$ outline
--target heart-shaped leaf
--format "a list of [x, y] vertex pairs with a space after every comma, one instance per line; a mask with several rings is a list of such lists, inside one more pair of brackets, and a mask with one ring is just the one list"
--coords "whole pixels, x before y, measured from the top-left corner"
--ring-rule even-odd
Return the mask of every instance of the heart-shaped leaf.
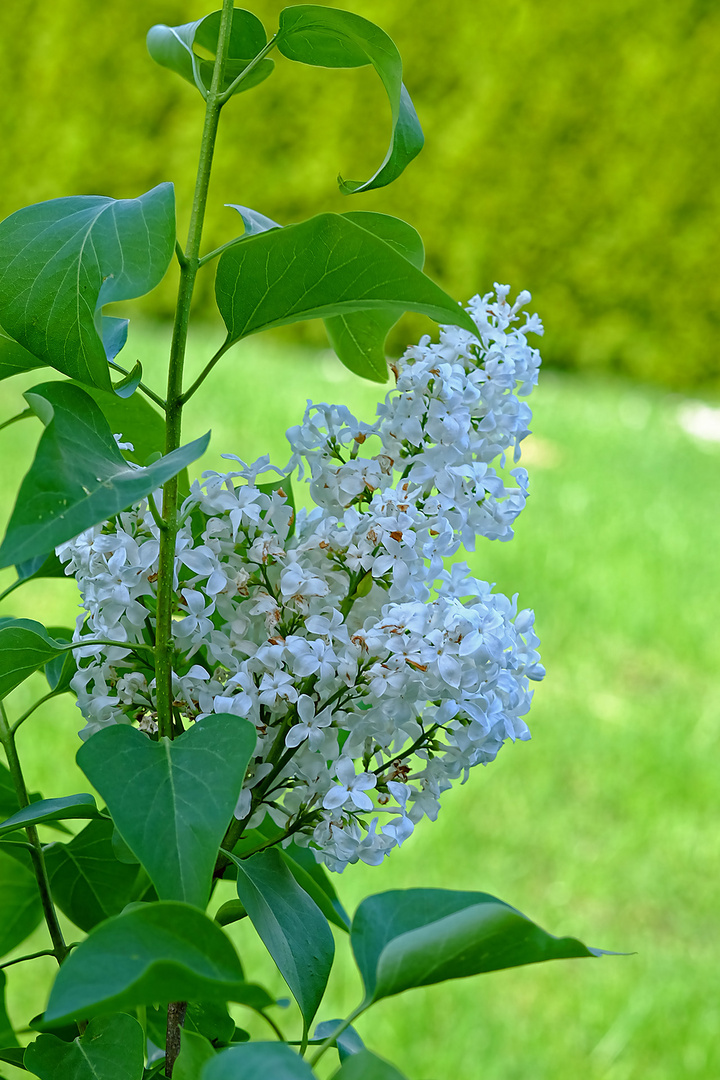
[[[170, 69], [198, 88], [205, 98], [211, 86], [214, 62], [202, 58], [195, 46], [215, 56], [217, 49], [222, 12], [216, 11], [199, 20], [174, 27], [161, 24], [152, 27], [147, 36], [147, 45], [150, 55], [157, 63]], [[268, 40], [263, 25], [257, 17], [245, 9], [234, 8], [222, 90], [226, 90], [265, 46]], [[263, 58], [232, 92], [239, 93], [257, 85], [270, 75], [274, 67], [273, 61]]]
[[391, 1063], [370, 1052], [366, 1047], [355, 1053], [345, 1057], [339, 1070], [333, 1075], [332, 1080], [407, 1080]]
[[173, 1069], [173, 1080], [197, 1080], [205, 1063], [215, 1057], [215, 1050], [210, 1041], [203, 1036], [183, 1028], [181, 1032], [181, 1048]]
[[98, 925], [82, 943], [73, 950], [58, 972], [44, 1018], [44, 1026], [115, 1011], [122, 1011], [161, 1002], [194, 1000], [233, 1001], [261, 1010], [272, 1003], [272, 998], [260, 987], [244, 982], [242, 967], [230, 940], [214, 922], [194, 907], [180, 902], [159, 902], [136, 905]]
[[385, 892], [365, 899], [356, 911], [351, 930], [351, 943], [365, 986], [367, 1003], [416, 987], [456, 978], [554, 959], [597, 956], [602, 951], [589, 948], [574, 938], [557, 938], [547, 933], [515, 909], [488, 894], [430, 889], [409, 889]]
[[173, 253], [175, 241], [174, 187], [166, 182], [135, 199], [116, 200], [101, 196], [77, 196], [52, 200], [21, 209], [0, 223], [0, 320], [7, 333], [42, 362], [88, 385], [111, 389], [107, 359], [102, 337], [101, 308], [106, 303], [139, 297], [154, 288], [164, 276]]
[[137, 729], [123, 725], [110, 726], [94, 734], [77, 753], [78, 764], [105, 801], [121, 837], [143, 865], [162, 899], [179, 899], [203, 908], [207, 905], [213, 871], [220, 844], [236, 806], [246, 768], [256, 742], [256, 730], [249, 721], [226, 714], [206, 716], [173, 741], [164, 738], [155, 743]]
[[17, 812], [0, 824], [0, 836], [19, 828], [25, 828], [30, 825], [46, 824], [51, 821], [60, 821], [72, 819], [81, 819], [98, 818], [102, 816], [97, 808], [94, 797], [90, 794], [79, 794], [65, 797], [37, 801]]
[[35, 876], [25, 863], [26, 852], [22, 848], [21, 861], [4, 848], [0, 853], [0, 957], [4, 956], [28, 937], [39, 923], [42, 916], [42, 909]]
[[[395, 320], [405, 310], [417, 311], [444, 323], [454, 324], [475, 333], [475, 324], [460, 306], [391, 245], [345, 215], [325, 213], [302, 223], [261, 233], [225, 250], [219, 259], [216, 280], [216, 299], [228, 332], [225, 349], [237, 341], [265, 329], [314, 318], [323, 318], [367, 311], [387, 313], [389, 307]], [[369, 361], [363, 375], [377, 379], [377, 371]]]
[[312, 899], [297, 883], [278, 851], [272, 848], [244, 860], [229, 856], [237, 866], [237, 887], [238, 895], [259, 935], [287, 983], [300, 1008], [306, 1027], [310, 1025], [323, 997], [334, 958], [334, 940], [326, 918]]
[[0, 566], [8, 566], [48, 552], [86, 529], [112, 516], [155, 490], [203, 454], [209, 442], [209, 434], [140, 469], [130, 467], [119, 450], [103, 413], [88, 394], [69, 383], [49, 382], [26, 392], [25, 397], [47, 426], [41, 437], [33, 464], [23, 480], [7, 533], [0, 548]]
[[26, 1048], [24, 1062], [27, 1069], [42, 1080], [58, 1080], [62, 1077], [74, 1080], [142, 1080], [144, 1069], [144, 1041], [142, 1028], [135, 1018], [125, 1013], [117, 1013], [92, 1019], [82, 1036], [69, 1043], [51, 1034], [42, 1034]]
[[59, 642], [51, 638], [45, 627], [33, 620], [2, 618], [0, 622], [0, 698], [3, 698], [30, 676], [34, 672], [65, 651], [65, 647]]
[[204, 1066], [199, 1080], [314, 1080], [314, 1074], [308, 1064], [286, 1044], [277, 1042], [258, 1042], [248, 1043], [223, 1050], [211, 1061]]
[[129, 902], [142, 899], [149, 890], [155, 895], [145, 872], [137, 863], [129, 864], [118, 859], [112, 846], [113, 824], [108, 818], [100, 818], [92, 821], [67, 844], [55, 843], [45, 848], [45, 858], [53, 900], [65, 915], [86, 932], [107, 918], [119, 914]]
[[[386, 382], [388, 377], [388, 367], [385, 355], [384, 344], [390, 330], [397, 321], [397, 312], [380, 310], [349, 313], [325, 319], [325, 325], [331, 345], [342, 363], [354, 373], [378, 382]], [[421, 237], [413, 227], [400, 219], [383, 214], [361, 211], [343, 215], [351, 221], [382, 239], [420, 271], [424, 264], [424, 247]]]
[[375, 174], [365, 182], [339, 180], [341, 192], [348, 193], [382, 187], [392, 182], [422, 149], [424, 138], [413, 104], [402, 82], [402, 63], [400, 55], [392, 39], [376, 25], [353, 13], [332, 8], [312, 5], [300, 5], [287, 8], [281, 11], [277, 44], [279, 51], [289, 59], [309, 65], [336, 68], [358, 67], [372, 64], [384, 85], [392, 109], [392, 139], [385, 159]]

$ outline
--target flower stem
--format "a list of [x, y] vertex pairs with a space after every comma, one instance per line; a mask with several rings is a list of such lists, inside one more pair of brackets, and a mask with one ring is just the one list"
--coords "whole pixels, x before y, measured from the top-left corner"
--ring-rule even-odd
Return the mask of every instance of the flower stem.
[[[233, 0], [223, 0], [216, 55], [210, 89], [207, 94], [205, 117], [186, 247], [180, 259], [180, 277], [169, 363], [166, 399], [166, 455], [181, 446], [183, 373], [192, 296], [199, 267], [200, 246], [215, 144], [223, 100], [222, 89], [233, 18]], [[174, 734], [172, 679], [173, 644], [172, 627], [175, 549], [178, 530], [178, 476], [164, 484], [162, 513], [165, 527], [160, 533], [155, 657], [156, 697], [159, 736], [172, 739]], [[180, 1048], [180, 1035], [187, 1007], [187, 1002], [171, 1002], [168, 1006], [166, 1040], [165, 1077], [171, 1077]]]
[[[211, 86], [207, 98], [197, 175], [186, 246], [180, 265], [180, 277], [169, 364], [166, 400], [166, 455], [180, 447], [183, 403], [183, 372], [192, 297], [199, 266], [199, 254], [214, 150], [222, 104], [221, 90], [229, 45], [233, 6], [232, 0], [223, 0], [217, 50]], [[159, 735], [173, 739], [172, 699], [172, 622], [174, 563], [176, 539], [178, 530], [178, 478], [174, 477], [164, 485], [162, 514], [167, 527], [161, 532], [158, 575], [156, 663], [157, 706]]]
[[[30, 855], [40, 895], [43, 912], [53, 946], [53, 954], [57, 960], [58, 964], [62, 964], [69, 952], [62, 933], [52, 898], [43, 852], [35, 826], [29, 826], [25, 829], [30, 845]], [[0, 700], [0, 743], [4, 749], [19, 805], [22, 810], [30, 804], [29, 798], [14, 738], [3, 703]]]

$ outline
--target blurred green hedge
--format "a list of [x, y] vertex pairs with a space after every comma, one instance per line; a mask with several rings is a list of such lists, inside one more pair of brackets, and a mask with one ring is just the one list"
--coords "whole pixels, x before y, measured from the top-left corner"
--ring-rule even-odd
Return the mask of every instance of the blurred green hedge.
[[[459, 299], [488, 290], [495, 280], [530, 289], [547, 326], [544, 356], [555, 367], [617, 371], [677, 388], [720, 386], [718, 250], [719, 157], [717, 132], [720, 8], [709, 0], [504, 0], [447, 0], [357, 0], [339, 3], [379, 23], [394, 37], [403, 56], [407, 82], [427, 135], [426, 149], [394, 186], [346, 200], [336, 190], [335, 176], [369, 176], [385, 153], [389, 111], [378, 82], [369, 69], [330, 72], [296, 66], [280, 58], [271, 80], [227, 106], [212, 189], [207, 243], [222, 242], [241, 229], [224, 202], [241, 202], [286, 223], [323, 210], [370, 209], [402, 215], [420, 230], [426, 242], [428, 271]], [[6, 0], [0, 11], [0, 147], [0, 216], [31, 202], [77, 192], [132, 196], [167, 178], [176, 180], [182, 228], [187, 217], [201, 118], [201, 100], [192, 88], [150, 62], [144, 47], [145, 32], [153, 22], [179, 23], [203, 15], [213, 7], [185, 0], [119, 0], [103, 5], [94, 0]], [[281, 2], [258, 0], [252, 8], [274, 31]], [[159, 290], [163, 315], [172, 309], [173, 285], [169, 279]], [[297, 331], [315, 342], [320, 331], [314, 325]], [[211, 312], [211, 281], [199, 301]], [[407, 320], [403, 333], [417, 333], [421, 324]]]

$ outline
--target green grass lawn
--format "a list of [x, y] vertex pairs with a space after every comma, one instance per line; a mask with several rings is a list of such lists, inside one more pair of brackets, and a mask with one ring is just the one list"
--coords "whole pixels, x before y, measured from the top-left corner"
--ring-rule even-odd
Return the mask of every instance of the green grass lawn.
[[[370, 1047], [397, 1063], [412, 1080], [716, 1080], [720, 1075], [720, 1006], [718, 1000], [717, 872], [720, 865], [720, 808], [717, 755], [720, 724], [718, 590], [720, 444], [694, 442], [677, 424], [678, 401], [630, 384], [596, 382], [545, 374], [533, 403], [535, 418], [526, 456], [532, 495], [511, 544], [482, 542], [470, 561], [474, 571], [535, 610], [548, 675], [537, 691], [531, 716], [532, 742], [506, 747], [495, 764], [472, 775], [467, 785], [447, 794], [438, 823], [423, 822], [406, 846], [378, 868], [351, 867], [335, 882], [350, 911], [367, 893], [420, 885], [489, 891], [516, 906], [553, 933], [576, 935], [593, 945], [634, 955], [540, 965], [419, 990], [378, 1005], [357, 1024]], [[333, 358], [250, 343], [227, 356], [214, 380], [199, 393], [185, 432], [188, 440], [213, 426], [213, 441], [203, 467], [218, 467], [222, 450], [251, 458], [268, 451], [279, 465], [287, 459], [283, 430], [300, 419], [306, 398], [343, 402], [370, 420], [379, 389], [352, 377]], [[79, 718], [70, 701], [46, 705], [22, 730], [21, 746], [30, 785], [55, 796], [88, 788], [72, 761]], [[77, 600], [71, 582], [33, 583], [7, 601], [3, 612], [58, 623], [74, 618]], [[0, 432], [2, 493], [10, 499], [32, 455], [38, 425], [33, 420]], [[10, 1009], [16, 1019], [42, 1009], [51, 963], [41, 960], [8, 970]], [[356, 1003], [358, 987], [345, 941], [340, 940], [328, 1014], [335, 1017]], [[251, 978], [268, 970], [250, 929], [242, 923], [234, 932]], [[147, 328], [128, 346], [128, 353], [146, 356], [150, 380], [163, 335]], [[13, 710], [27, 706], [41, 683], [31, 681], [16, 691]], [[18, 410], [16, 385], [5, 387], [1, 420]], [[209, 354], [202, 335], [190, 360], [195, 367]], [[28, 949], [44, 947], [40, 929]], [[271, 987], [285, 995], [278, 977]]]

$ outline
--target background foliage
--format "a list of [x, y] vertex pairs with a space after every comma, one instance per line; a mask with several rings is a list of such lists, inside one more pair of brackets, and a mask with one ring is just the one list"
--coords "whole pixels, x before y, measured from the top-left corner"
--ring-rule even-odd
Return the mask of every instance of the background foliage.
[[[419, 228], [427, 246], [429, 273], [459, 299], [500, 279], [531, 290], [549, 329], [542, 354], [555, 367], [620, 372], [676, 388], [720, 386], [720, 355], [716, 347], [720, 302], [716, 252], [719, 159], [716, 110], [720, 46], [720, 8], [706, 0], [596, 0], [580, 6], [572, 1], [510, 0], [503, 4], [455, 0], [440, 11], [434, 0], [360, 0], [353, 9], [384, 27], [398, 43], [408, 82], [428, 139], [424, 153], [391, 189], [356, 197], [352, 207], [398, 214]], [[28, 0], [13, 0], [0, 9], [0, 137], [5, 165], [0, 178], [0, 217], [28, 203], [75, 192], [131, 197], [172, 176], [177, 181], [181, 223], [189, 208], [201, 111], [196, 92], [149, 62], [144, 43], [145, 30], [154, 22], [180, 23], [212, 9], [183, 0], [118, 0], [103, 6], [88, 0], [62, 0], [42, 8]], [[335, 188], [335, 174], [367, 176], [383, 155], [388, 131], [365, 118], [388, 112], [382, 89], [372, 71], [294, 71], [282, 61], [270, 81], [227, 108], [210, 198], [207, 244], [226, 239], [239, 225], [223, 202], [241, 201], [285, 223], [322, 211], [351, 209]], [[273, 32], [281, 0], [260, 0], [252, 7]], [[323, 329], [312, 324], [284, 332], [318, 344]], [[417, 316], [394, 334], [397, 349], [422, 326]], [[287, 127], [266, 138], [269, 121], [289, 108]], [[174, 285], [167, 281], [160, 294], [166, 315], [172, 307]], [[198, 301], [212, 309], [207, 291]]]

